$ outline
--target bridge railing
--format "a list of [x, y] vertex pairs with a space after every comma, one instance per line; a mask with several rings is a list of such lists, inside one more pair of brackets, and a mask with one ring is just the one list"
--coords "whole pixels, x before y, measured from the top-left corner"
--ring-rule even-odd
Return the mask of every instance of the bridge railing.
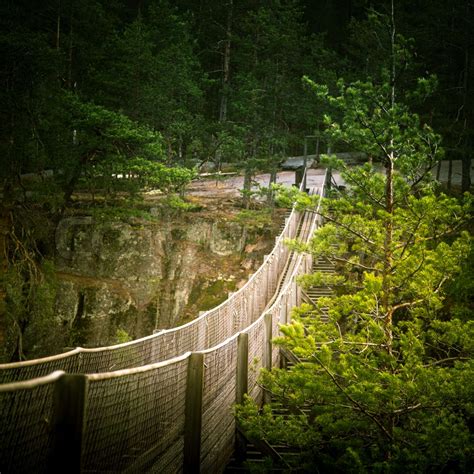
[[54, 396], [57, 382], [64, 373], [59, 371], [42, 378], [10, 384], [0, 385], [0, 472], [33, 472], [44, 473], [49, 472], [45, 464], [46, 456], [53, 449], [53, 432], [51, 428], [54, 412]]
[[284, 242], [286, 238], [295, 238], [301, 215], [293, 208], [280, 235], [277, 239], [273, 249], [256, 272], [250, 278], [245, 285], [217, 307], [205, 312], [193, 321], [179, 327], [165, 330], [158, 333], [125, 343], [99, 348], [77, 348], [68, 352], [44, 358], [0, 365], [0, 384], [40, 377], [60, 369], [68, 373], [99, 373], [144, 365], [166, 360], [188, 351], [195, 351], [214, 346], [247, 326], [258, 317], [276, 290], [278, 281], [287, 261], [289, 251]]
[[[233, 403], [242, 401], [244, 393], [249, 393], [258, 403], [263, 400], [263, 391], [257, 380], [260, 369], [278, 365], [279, 351], [272, 341], [279, 333], [279, 324], [290, 321], [290, 310], [301, 302], [301, 291], [296, 283], [296, 277], [311, 270], [311, 255], [293, 255], [295, 262], [291, 275], [270, 308], [253, 322], [216, 346], [205, 350], [189, 352], [170, 360], [134, 368], [102, 373], [73, 375], [59, 372], [34, 380], [0, 385], [0, 472], [147, 472], [221, 472], [230, 458], [235, 442], [235, 422], [232, 410]], [[319, 214], [312, 214], [306, 231], [310, 237], [320, 221]]]

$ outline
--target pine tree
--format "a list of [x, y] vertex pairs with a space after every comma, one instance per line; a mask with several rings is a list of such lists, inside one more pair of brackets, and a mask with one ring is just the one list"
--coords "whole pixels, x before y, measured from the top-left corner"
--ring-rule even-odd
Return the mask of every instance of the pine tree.
[[[397, 62], [400, 51], [392, 15], [387, 18], [391, 33], [392, 55], [391, 67], [382, 73], [383, 81], [360, 81], [350, 84], [339, 83], [339, 93], [330, 94], [328, 87], [309, 82], [318, 96], [333, 112], [333, 117], [325, 116], [327, 135], [371, 156], [374, 163], [352, 169], [339, 160], [329, 159], [330, 164], [340, 168], [347, 186], [323, 202], [322, 214], [326, 222], [307, 246], [294, 242], [294, 248], [311, 253], [314, 258], [325, 257], [337, 266], [337, 277], [318, 272], [302, 277], [299, 283], [305, 288], [314, 285], [332, 285], [335, 289], [335, 297], [319, 299], [316, 310], [305, 304], [294, 310], [292, 324], [282, 327], [283, 337], [278, 341], [303, 361], [289, 371], [277, 370], [263, 373], [262, 382], [276, 402], [286, 404], [295, 415], [286, 420], [266, 408], [260, 416], [250, 401], [237, 412], [245, 427], [270, 440], [286, 443], [301, 449], [300, 467], [309, 472], [428, 472], [448, 469], [457, 472], [468, 472], [474, 461], [472, 428], [474, 385], [473, 343], [474, 323], [442, 312], [447, 283], [457, 276], [471, 244], [470, 237], [463, 229], [468, 221], [471, 201], [468, 196], [463, 203], [436, 192], [430, 171], [440, 156], [439, 136], [406, 105], [413, 95], [422, 96], [430, 89], [432, 80], [420, 79], [416, 91], [397, 90]], [[301, 196], [301, 208], [312, 208], [319, 199]], [[322, 322], [327, 311], [328, 323]]]

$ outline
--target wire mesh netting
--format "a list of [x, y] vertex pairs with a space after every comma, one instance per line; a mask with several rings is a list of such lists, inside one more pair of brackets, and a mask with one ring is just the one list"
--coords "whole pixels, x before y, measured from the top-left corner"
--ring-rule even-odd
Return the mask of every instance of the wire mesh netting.
[[62, 370], [66, 372], [75, 373], [80, 372], [80, 352], [76, 349], [66, 358], [54, 357], [41, 359], [40, 363], [36, 363], [25, 362], [9, 364], [0, 364], [0, 383], [4, 384], [41, 377], [49, 374], [57, 370]]
[[233, 338], [224, 345], [204, 354], [204, 376], [202, 418], [201, 459], [201, 472], [221, 472], [233, 452], [235, 429], [235, 422], [232, 409], [236, 399], [237, 338]]
[[[54, 374], [37, 383], [29, 383], [6, 385], [0, 388], [0, 473], [37, 473], [48, 472], [48, 463], [52, 448], [52, 433], [51, 426], [53, 417], [55, 381], [59, 378]], [[21, 389], [18, 385], [22, 385]]]
[[231, 315], [233, 323], [233, 327], [232, 330], [234, 334], [235, 334], [243, 329], [249, 325], [249, 319], [247, 311], [247, 305], [246, 300], [247, 296], [242, 295], [242, 297], [237, 299], [232, 305], [230, 309], [231, 311]]
[[263, 366], [265, 351], [265, 325], [263, 317], [255, 322], [252, 326], [245, 331], [248, 333], [248, 359], [249, 363], [248, 378], [248, 392], [251, 397], [259, 403], [262, 401], [262, 391], [261, 386], [257, 383], [260, 370]]
[[227, 311], [230, 305], [226, 305], [226, 307], [219, 308], [219, 309], [210, 313], [209, 318], [206, 319], [208, 324], [208, 347], [212, 347], [218, 344], [232, 335], [233, 327], [233, 323], [232, 318], [228, 316]]
[[[280, 319], [280, 315], [282, 310], [282, 298], [279, 298], [275, 303], [270, 310], [272, 317], [272, 332], [271, 330], [272, 337], [272, 341], [279, 336]], [[279, 352], [280, 354], [279, 348], [276, 344], [272, 343], [272, 351], [271, 358], [272, 366], [274, 367], [279, 365]]]
[[119, 471], [129, 467], [136, 463], [140, 465], [157, 460], [154, 467], [173, 467], [163, 465], [169, 462], [182, 466], [182, 451], [184, 428], [186, 381], [188, 359], [184, 358], [144, 370], [126, 371], [131, 373], [117, 374], [110, 377], [106, 374], [89, 376], [88, 399], [85, 412], [86, 428], [83, 464], [85, 471], [101, 472], [115, 470]]

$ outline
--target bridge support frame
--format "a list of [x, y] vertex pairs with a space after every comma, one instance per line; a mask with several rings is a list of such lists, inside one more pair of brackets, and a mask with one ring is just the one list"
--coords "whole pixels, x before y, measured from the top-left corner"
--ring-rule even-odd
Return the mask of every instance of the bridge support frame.
[[87, 401], [88, 381], [87, 376], [80, 374], [64, 374], [56, 381], [54, 391], [54, 410], [51, 422], [52, 430], [52, 456], [49, 461], [49, 472], [58, 473], [62, 472], [75, 473], [80, 473], [82, 468], [82, 460], [83, 444], [85, 428], [85, 413]]
[[[264, 315], [265, 333], [265, 343], [263, 367], [270, 371], [273, 365], [272, 348], [273, 326], [273, 317], [272, 313], [267, 313]], [[264, 390], [263, 397], [263, 404], [270, 403], [271, 399], [270, 395], [267, 390]]]
[[204, 382], [204, 354], [200, 353], [192, 353], [189, 358], [188, 366], [185, 413], [184, 440], [184, 462], [183, 471], [187, 474], [194, 474], [200, 472], [200, 451], [201, 443], [202, 421], [203, 388]]
[[[248, 392], [248, 333], [240, 333], [237, 340], [237, 358], [236, 381], [236, 403], [239, 404], [243, 403], [244, 399], [244, 395]], [[238, 462], [242, 462], [246, 459], [247, 443], [245, 438], [236, 426], [235, 441], [235, 457]]]

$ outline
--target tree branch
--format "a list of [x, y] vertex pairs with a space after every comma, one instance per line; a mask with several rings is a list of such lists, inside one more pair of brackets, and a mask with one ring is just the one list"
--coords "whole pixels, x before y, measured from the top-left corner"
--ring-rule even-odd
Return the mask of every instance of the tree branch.
[[314, 356], [316, 360], [321, 366], [331, 379], [336, 386], [349, 401], [362, 413], [372, 420], [380, 429], [385, 436], [391, 441], [393, 441], [393, 437], [383, 425], [376, 417], [375, 415], [371, 413], [367, 410], [356, 400], [349, 394], [343, 388], [339, 383], [335, 377], [328, 369], [320, 360], [317, 356]]
[[437, 360], [424, 365], [422, 367], [426, 368], [442, 364], [446, 362], [457, 361], [468, 361], [472, 359], [468, 357], [449, 357], [443, 359]]
[[341, 257], [335, 257], [334, 255], [333, 259], [339, 262], [343, 263], [347, 263], [369, 271], [375, 272], [379, 272], [379, 270], [373, 267], [370, 267], [357, 262], [353, 262], [349, 260], [345, 259]]
[[368, 244], [373, 246], [377, 246], [377, 243], [373, 241], [364, 235], [356, 231], [346, 224], [344, 224], [341, 222], [333, 218], [328, 215], [326, 215], [319, 213], [323, 218], [341, 227], [359, 238]]

